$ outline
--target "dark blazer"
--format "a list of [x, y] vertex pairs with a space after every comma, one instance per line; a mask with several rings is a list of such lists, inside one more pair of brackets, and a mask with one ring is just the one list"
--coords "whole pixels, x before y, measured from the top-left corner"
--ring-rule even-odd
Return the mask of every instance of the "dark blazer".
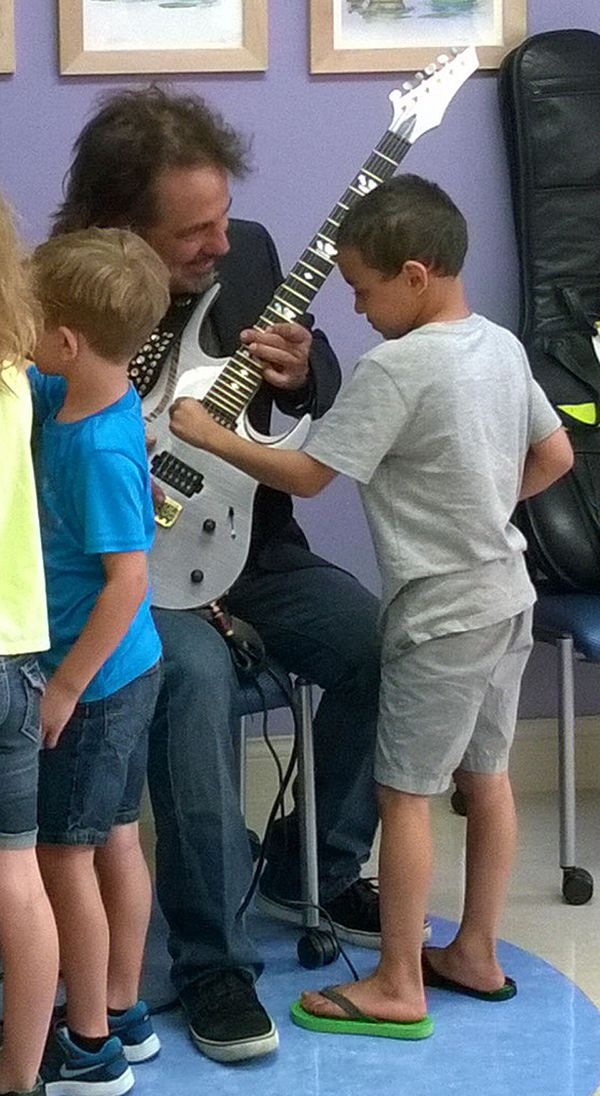
[[[273, 240], [265, 228], [258, 223], [232, 219], [229, 228], [230, 252], [217, 262], [221, 290], [210, 315], [222, 355], [232, 355], [238, 347], [240, 331], [253, 325], [283, 280], [283, 276]], [[249, 417], [254, 427], [264, 433], [268, 432], [274, 403], [283, 413], [298, 417], [307, 412], [317, 419], [331, 407], [341, 384], [341, 374], [338, 362], [323, 332], [314, 329], [310, 360], [311, 379], [303, 390], [292, 393], [283, 393], [264, 382], [249, 407]], [[261, 486], [256, 494], [249, 564], [253, 563], [259, 553], [265, 554], [264, 550], [286, 542], [306, 545], [305, 538], [293, 517], [292, 502], [289, 495]], [[306, 325], [312, 329], [313, 319], [308, 315]]]

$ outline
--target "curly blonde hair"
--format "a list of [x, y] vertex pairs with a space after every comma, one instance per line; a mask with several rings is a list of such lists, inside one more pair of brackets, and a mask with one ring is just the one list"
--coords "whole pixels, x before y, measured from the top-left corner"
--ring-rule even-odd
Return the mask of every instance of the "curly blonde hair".
[[12, 212], [4, 198], [0, 194], [0, 371], [7, 366], [24, 364], [25, 359], [33, 354], [38, 328], [38, 308], [35, 301], [23, 250], [17, 235]]

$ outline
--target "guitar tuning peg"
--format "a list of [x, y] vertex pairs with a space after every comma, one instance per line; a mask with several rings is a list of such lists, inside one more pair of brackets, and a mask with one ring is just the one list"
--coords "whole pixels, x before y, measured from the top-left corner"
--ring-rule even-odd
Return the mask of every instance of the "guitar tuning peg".
[[462, 51], [460, 47], [451, 47], [451, 52], [454, 57], [458, 56]]
[[425, 75], [424, 72], [418, 71], [415, 75], [415, 80], [421, 82], [425, 79]]
[[403, 90], [407, 92], [411, 91], [413, 88], [413, 84], [409, 81], [405, 81], [402, 85]]
[[437, 66], [434, 62], [425, 67], [424, 73], [428, 76], [432, 76], [437, 70]]
[[440, 54], [442, 55], [438, 56], [437, 61], [439, 64], [444, 65], [448, 63], [449, 59], [448, 55], [444, 54]]

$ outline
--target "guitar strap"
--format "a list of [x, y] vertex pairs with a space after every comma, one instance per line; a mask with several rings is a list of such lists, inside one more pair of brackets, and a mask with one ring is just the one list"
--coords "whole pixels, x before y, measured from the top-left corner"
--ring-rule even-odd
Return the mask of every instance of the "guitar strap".
[[573, 471], [545, 492], [521, 504], [516, 516], [528, 539], [528, 556], [535, 574], [556, 590], [600, 590], [600, 360], [593, 347], [600, 313], [600, 143], [597, 139], [600, 98], [600, 35], [585, 30], [559, 30], [530, 37], [505, 58], [499, 74], [500, 103], [509, 165], [520, 269], [520, 335], [528, 351], [533, 373], [567, 426], [575, 453]]
[[130, 361], [128, 372], [131, 380], [141, 398], [149, 394], [155, 385], [166, 361], [180, 337], [200, 298], [200, 294], [187, 294], [189, 295], [173, 297], [167, 312], [147, 340]]

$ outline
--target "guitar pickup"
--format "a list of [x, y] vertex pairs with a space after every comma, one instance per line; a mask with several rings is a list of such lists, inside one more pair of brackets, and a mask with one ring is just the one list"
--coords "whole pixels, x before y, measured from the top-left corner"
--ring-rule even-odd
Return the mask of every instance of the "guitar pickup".
[[175, 500], [166, 495], [160, 507], [155, 512], [155, 522], [163, 528], [170, 528], [174, 525], [183, 509], [182, 505]]
[[164, 451], [153, 456], [151, 463], [151, 473], [157, 478], [178, 491], [186, 497], [190, 498], [202, 490], [204, 477], [193, 468], [170, 453]]

